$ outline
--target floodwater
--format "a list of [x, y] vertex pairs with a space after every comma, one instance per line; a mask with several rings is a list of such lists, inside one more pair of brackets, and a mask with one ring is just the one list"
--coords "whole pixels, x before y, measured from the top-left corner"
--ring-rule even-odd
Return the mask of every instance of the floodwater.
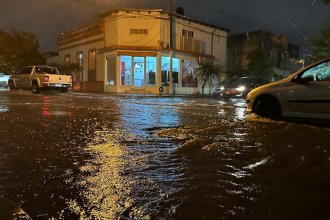
[[[300, 123], [267, 120], [253, 115], [246, 115], [244, 100], [225, 101], [204, 98], [132, 96], [113, 96], [105, 94], [45, 94], [33, 95], [28, 92], [19, 91], [14, 93], [0, 93], [0, 196], [20, 206], [33, 219], [218, 219], [330, 219], [330, 128]], [[0, 207], [2, 213], [9, 212]]]

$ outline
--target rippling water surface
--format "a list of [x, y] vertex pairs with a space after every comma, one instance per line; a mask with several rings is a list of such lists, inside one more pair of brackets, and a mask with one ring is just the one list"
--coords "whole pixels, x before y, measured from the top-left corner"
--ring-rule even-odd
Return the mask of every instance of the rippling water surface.
[[57, 95], [51, 94], [34, 95], [22, 92], [12, 94], [6, 93], [0, 94], [0, 195], [23, 208], [34, 219], [228, 219], [330, 219], [330, 193], [330, 128], [282, 121], [274, 121], [245, 114], [245, 104], [243, 100], [224, 101], [204, 98], [124, 96], [114, 96], [98, 94]]

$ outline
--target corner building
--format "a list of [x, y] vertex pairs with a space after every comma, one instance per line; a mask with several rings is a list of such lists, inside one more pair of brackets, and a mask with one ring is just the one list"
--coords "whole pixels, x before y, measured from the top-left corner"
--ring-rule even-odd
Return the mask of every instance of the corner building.
[[77, 63], [83, 67], [81, 72], [77, 73], [73, 76], [75, 90], [101, 92], [155, 94], [197, 94], [201, 92], [201, 86], [196, 75], [196, 70], [199, 60], [205, 57], [212, 58], [225, 67], [226, 62], [226, 47], [228, 30], [193, 20], [182, 15], [174, 14], [160, 10], [127, 9], [113, 10], [101, 15], [95, 23], [84, 26], [62, 34], [58, 37], [59, 51], [58, 61], [62, 64]]

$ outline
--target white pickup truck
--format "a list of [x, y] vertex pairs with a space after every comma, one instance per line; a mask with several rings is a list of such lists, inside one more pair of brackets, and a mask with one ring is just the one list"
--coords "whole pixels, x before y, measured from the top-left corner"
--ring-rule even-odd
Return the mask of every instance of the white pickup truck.
[[47, 66], [41, 66], [30, 66], [24, 67], [10, 77], [8, 83], [9, 87], [11, 91], [18, 89], [31, 89], [33, 93], [37, 94], [42, 90], [51, 89], [56, 90], [60, 92], [67, 92], [72, 86], [72, 79], [70, 75], [61, 75], [57, 69], [58, 68]]

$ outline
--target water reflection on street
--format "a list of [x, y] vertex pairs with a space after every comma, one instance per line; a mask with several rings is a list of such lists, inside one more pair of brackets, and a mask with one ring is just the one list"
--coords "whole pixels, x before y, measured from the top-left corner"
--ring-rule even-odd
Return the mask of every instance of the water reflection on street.
[[245, 113], [245, 104], [243, 100], [233, 100], [227, 101], [204, 98], [132, 96], [113, 96], [105, 94], [46, 94], [34, 95], [22, 92], [0, 94], [0, 195], [19, 205], [34, 219], [237, 219], [328, 219], [330, 215], [328, 209], [330, 202], [329, 186], [330, 180], [329, 128], [325, 127], [282, 121], [273, 121]]

